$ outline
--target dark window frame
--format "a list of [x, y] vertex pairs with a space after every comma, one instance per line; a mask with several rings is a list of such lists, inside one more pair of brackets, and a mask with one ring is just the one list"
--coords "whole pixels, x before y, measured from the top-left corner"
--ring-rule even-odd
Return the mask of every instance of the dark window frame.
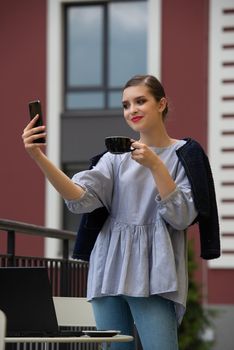
[[[109, 107], [109, 102], [108, 97], [110, 92], [121, 92], [123, 87], [121, 86], [116, 87], [112, 87], [108, 86], [108, 66], [109, 62], [108, 51], [108, 38], [109, 30], [108, 25], [109, 21], [108, 6], [111, 3], [116, 3], [120, 2], [124, 3], [129, 2], [145, 2], [148, 0], [129, 0], [125, 1], [121, 0], [111, 0], [107, 1], [94, 1], [86, 2], [68, 3], [64, 3], [63, 19], [64, 27], [63, 33], [64, 57], [63, 82], [64, 80], [63, 89], [63, 111], [62, 116], [78, 116], [79, 114], [83, 116], [84, 114], [89, 115], [99, 115], [99, 110], [103, 116], [103, 110], [107, 112], [104, 114], [113, 115], [113, 116], [118, 115], [121, 108], [117, 108]], [[103, 33], [103, 45], [102, 49], [103, 55], [102, 68], [102, 84], [97, 86], [96, 85], [84, 86], [68, 86], [68, 63], [67, 61], [68, 43], [66, 39], [67, 37], [68, 20], [67, 15], [68, 9], [73, 7], [88, 7], [90, 6], [103, 6], [103, 23], [102, 27]], [[66, 106], [66, 95], [72, 92], [100, 92], [104, 93], [104, 108], [83, 109], [79, 108], [73, 109], [68, 109]]]

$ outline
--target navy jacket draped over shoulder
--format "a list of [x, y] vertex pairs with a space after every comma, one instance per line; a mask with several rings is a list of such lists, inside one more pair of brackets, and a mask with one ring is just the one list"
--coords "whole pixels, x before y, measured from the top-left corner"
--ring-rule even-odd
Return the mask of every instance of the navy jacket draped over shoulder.
[[[194, 198], [195, 206], [198, 212], [198, 215], [194, 223], [199, 223], [201, 257], [204, 259], [214, 259], [220, 257], [220, 241], [219, 224], [217, 206], [214, 183], [209, 161], [207, 156], [200, 144], [195, 140], [188, 138], [183, 146], [176, 151], [177, 155], [185, 169], [185, 172], [190, 182]], [[97, 237], [106, 219], [109, 214], [106, 208], [102, 207], [97, 209], [90, 213], [83, 214], [77, 234], [76, 240], [73, 253], [73, 258], [88, 261]], [[91, 159], [90, 169], [95, 165], [105, 152], [96, 156]]]

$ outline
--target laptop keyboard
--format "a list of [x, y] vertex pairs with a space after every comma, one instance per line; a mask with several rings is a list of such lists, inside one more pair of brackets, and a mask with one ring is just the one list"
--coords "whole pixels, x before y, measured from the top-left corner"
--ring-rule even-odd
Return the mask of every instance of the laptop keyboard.
[[25, 332], [19, 331], [21, 332], [14, 331], [16, 332], [11, 332], [7, 333], [7, 337], [79, 337], [85, 334], [81, 331], [77, 330], [58, 330], [60, 331], [53, 333], [41, 332], [28, 331], [30, 332], [23, 331]]

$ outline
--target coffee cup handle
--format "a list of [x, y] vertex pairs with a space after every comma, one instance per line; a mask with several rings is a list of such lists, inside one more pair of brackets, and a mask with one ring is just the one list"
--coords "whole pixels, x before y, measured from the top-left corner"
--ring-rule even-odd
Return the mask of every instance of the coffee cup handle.
[[[130, 152], [132, 152], [136, 149], [131, 146], [130, 148]], [[131, 140], [131, 144], [135, 142], [135, 140]]]

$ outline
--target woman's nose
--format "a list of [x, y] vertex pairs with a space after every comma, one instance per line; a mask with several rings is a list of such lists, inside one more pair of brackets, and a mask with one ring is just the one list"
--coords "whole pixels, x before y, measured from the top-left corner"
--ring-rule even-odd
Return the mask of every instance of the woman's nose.
[[135, 114], [137, 111], [137, 106], [134, 104], [133, 103], [130, 107], [130, 114]]

